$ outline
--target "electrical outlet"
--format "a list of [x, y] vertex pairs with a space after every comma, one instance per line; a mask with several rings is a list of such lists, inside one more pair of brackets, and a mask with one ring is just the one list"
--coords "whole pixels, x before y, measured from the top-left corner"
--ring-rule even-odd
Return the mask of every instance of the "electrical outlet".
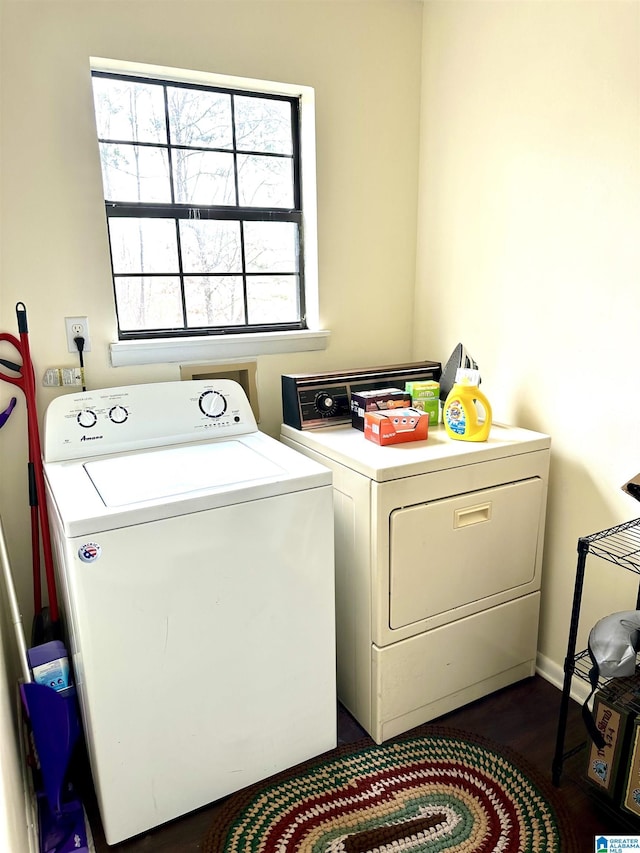
[[91, 351], [91, 347], [89, 334], [88, 319], [86, 316], [76, 316], [72, 317], [65, 317], [66, 338], [68, 347], [68, 352], [77, 354], [78, 350], [74, 338], [79, 337], [84, 337], [84, 352]]

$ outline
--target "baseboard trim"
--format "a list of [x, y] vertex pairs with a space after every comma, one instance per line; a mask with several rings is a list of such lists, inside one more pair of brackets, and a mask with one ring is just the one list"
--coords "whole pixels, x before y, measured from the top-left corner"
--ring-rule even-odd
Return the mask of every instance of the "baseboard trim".
[[[544, 655], [538, 653], [536, 660], [536, 672], [543, 678], [548, 681], [562, 691], [564, 682], [564, 671], [563, 667]], [[570, 694], [572, 699], [582, 705], [590, 692], [590, 686], [583, 680], [573, 675]]]

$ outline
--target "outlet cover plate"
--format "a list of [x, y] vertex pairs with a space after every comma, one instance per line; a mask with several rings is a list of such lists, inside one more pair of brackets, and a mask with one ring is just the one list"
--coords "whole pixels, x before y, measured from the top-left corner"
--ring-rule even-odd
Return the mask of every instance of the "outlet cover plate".
[[91, 345], [89, 333], [88, 318], [85, 316], [74, 316], [72, 317], [65, 317], [65, 325], [66, 337], [68, 348], [68, 352], [73, 353], [78, 352], [74, 339], [78, 334], [79, 329], [85, 330], [82, 336], [85, 339], [84, 352], [91, 352]]

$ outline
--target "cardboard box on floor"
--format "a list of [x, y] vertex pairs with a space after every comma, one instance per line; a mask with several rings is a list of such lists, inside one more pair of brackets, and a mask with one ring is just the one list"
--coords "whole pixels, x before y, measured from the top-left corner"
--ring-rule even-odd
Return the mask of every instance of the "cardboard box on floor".
[[622, 786], [626, 770], [626, 750], [634, 717], [633, 713], [624, 704], [619, 702], [605, 691], [600, 691], [595, 695], [593, 713], [596, 726], [605, 739], [605, 746], [600, 750], [594, 742], [589, 743], [586, 777], [589, 782], [597, 787], [604, 795], [613, 800], [617, 799]]

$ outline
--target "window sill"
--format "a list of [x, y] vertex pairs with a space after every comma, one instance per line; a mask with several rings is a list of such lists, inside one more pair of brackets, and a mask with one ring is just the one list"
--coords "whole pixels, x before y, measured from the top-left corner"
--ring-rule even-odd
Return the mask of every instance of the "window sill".
[[325, 330], [306, 331], [258, 333], [196, 338], [167, 338], [148, 340], [114, 342], [110, 344], [110, 358], [112, 367], [141, 365], [161, 363], [183, 363], [230, 359], [282, 353], [323, 350], [327, 347], [330, 332]]

